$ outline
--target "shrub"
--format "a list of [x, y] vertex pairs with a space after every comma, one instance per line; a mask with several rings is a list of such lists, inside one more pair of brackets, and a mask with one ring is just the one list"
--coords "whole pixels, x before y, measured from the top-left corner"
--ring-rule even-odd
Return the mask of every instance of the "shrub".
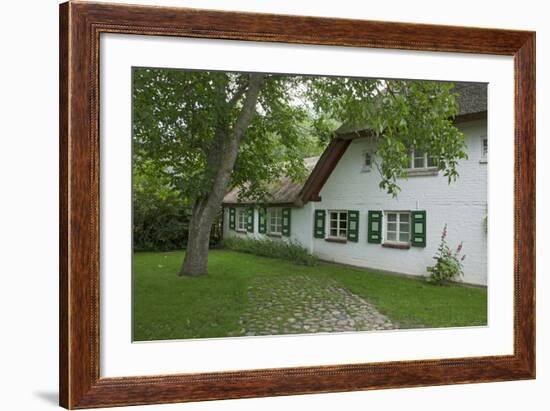
[[186, 243], [189, 218], [190, 214], [188, 206], [178, 191], [169, 186], [160, 176], [134, 172], [132, 197], [133, 203], [133, 243], [135, 251], [167, 251], [182, 248]]
[[[187, 243], [188, 237], [189, 222], [191, 217], [191, 209], [190, 202], [184, 198], [180, 191], [170, 185], [166, 177], [159, 172], [138, 169], [134, 170], [132, 199], [133, 203], [133, 246], [135, 251], [167, 251], [185, 248]], [[211, 231], [210, 246], [215, 247], [221, 239], [221, 209], [219, 216], [214, 223]]]
[[445, 225], [441, 237], [441, 241], [437, 253], [433, 258], [436, 260], [436, 264], [431, 267], [427, 267], [427, 271], [431, 273], [427, 278], [428, 281], [435, 284], [441, 285], [446, 282], [456, 280], [463, 276], [463, 271], [462, 262], [466, 257], [465, 255], [459, 256], [462, 250], [463, 242], [460, 243], [455, 250], [451, 250], [446, 241], [447, 231], [447, 225]]
[[225, 248], [236, 251], [267, 257], [282, 259], [294, 262], [294, 263], [309, 266], [315, 265], [318, 261], [312, 254], [297, 241], [276, 241], [268, 239], [258, 239], [235, 237], [224, 239], [221, 245]]

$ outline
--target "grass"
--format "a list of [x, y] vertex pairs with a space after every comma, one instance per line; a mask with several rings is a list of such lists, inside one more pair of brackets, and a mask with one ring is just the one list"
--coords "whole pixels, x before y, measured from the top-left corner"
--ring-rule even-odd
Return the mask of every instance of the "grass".
[[247, 288], [256, 281], [269, 282], [273, 279], [298, 275], [313, 276], [320, 280], [331, 279], [373, 303], [377, 309], [398, 324], [400, 328], [473, 326], [487, 324], [487, 289], [455, 285], [441, 287], [429, 284], [422, 280], [389, 275], [327, 263], [319, 263], [314, 266], [297, 265], [287, 261], [263, 257], [226, 250], [211, 250], [209, 256], [209, 274], [198, 278], [177, 277], [176, 273], [183, 260], [183, 252], [154, 253], [150, 252], [135, 253], [133, 264], [134, 274], [133, 295], [134, 341], [170, 339], [221, 337], [243, 335], [238, 321], [248, 305]]

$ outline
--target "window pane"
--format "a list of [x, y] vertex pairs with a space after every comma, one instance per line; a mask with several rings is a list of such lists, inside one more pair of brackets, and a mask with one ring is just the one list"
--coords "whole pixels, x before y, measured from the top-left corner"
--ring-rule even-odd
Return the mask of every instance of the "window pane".
[[396, 230], [396, 223], [390, 223], [392, 222], [388, 223], [387, 227], [387, 231], [391, 231], [395, 232]]
[[387, 240], [392, 241], [396, 241], [396, 233], [394, 232], [387, 232]]
[[330, 225], [331, 228], [337, 228], [337, 221], [335, 220], [331, 220]]
[[400, 233], [399, 236], [399, 241], [402, 242], [408, 242], [409, 240], [409, 234], [407, 233]]
[[400, 222], [408, 222], [409, 220], [409, 214], [407, 213], [403, 213], [401, 214], [400, 215]]
[[428, 158], [428, 167], [435, 167], [437, 166], [436, 161], [436, 159], [434, 157], [430, 156]]
[[340, 221], [340, 228], [345, 229], [347, 226], [347, 222], [345, 221]]
[[340, 212], [340, 219], [345, 220], [347, 219], [347, 213], [345, 212]]
[[340, 230], [339, 235], [339, 237], [341, 237], [345, 238], [346, 236], [346, 230]]
[[338, 217], [338, 213], [336, 212], [330, 212], [330, 218], [333, 219], [337, 219]]
[[364, 165], [367, 166], [371, 166], [371, 154], [367, 152], [366, 154], [365, 152], [365, 160]]
[[387, 220], [392, 222], [396, 221], [397, 215], [394, 213], [389, 213], [387, 216]]
[[415, 157], [414, 162], [413, 168], [423, 168], [424, 166], [424, 157], [418, 158]]
[[407, 223], [400, 223], [400, 232], [408, 232], [409, 230], [409, 224]]
[[337, 235], [337, 229], [330, 229], [330, 236], [336, 237]]

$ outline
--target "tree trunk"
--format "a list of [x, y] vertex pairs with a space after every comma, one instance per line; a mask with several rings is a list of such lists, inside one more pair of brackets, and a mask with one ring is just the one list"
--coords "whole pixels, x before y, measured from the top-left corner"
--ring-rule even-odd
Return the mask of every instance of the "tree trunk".
[[213, 221], [215, 216], [206, 215], [204, 211], [201, 207], [201, 201], [197, 201], [193, 209], [193, 214], [190, 221], [189, 232], [186, 252], [183, 264], [178, 275], [199, 276], [207, 273], [207, 267], [210, 233]]
[[208, 154], [207, 168], [215, 170], [210, 192], [207, 196], [196, 200], [193, 208], [193, 212], [190, 222], [187, 248], [184, 260], [179, 275], [183, 275], [196, 277], [207, 273], [209, 241], [212, 224], [220, 210], [223, 199], [228, 187], [239, 149], [241, 139], [256, 113], [256, 105], [266, 75], [260, 74], [250, 74], [247, 91], [244, 95], [245, 99], [238, 117], [231, 131], [224, 133], [220, 131], [218, 141], [213, 146]]

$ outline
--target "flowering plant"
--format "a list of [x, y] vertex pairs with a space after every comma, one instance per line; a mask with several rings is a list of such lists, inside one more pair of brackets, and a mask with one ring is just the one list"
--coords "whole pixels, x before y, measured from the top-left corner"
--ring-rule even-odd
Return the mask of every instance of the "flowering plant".
[[427, 267], [427, 271], [431, 273], [427, 278], [428, 281], [440, 285], [445, 282], [455, 280], [463, 276], [463, 270], [462, 263], [466, 256], [461, 254], [463, 243], [460, 243], [454, 251], [448, 245], [446, 240], [447, 232], [447, 225], [445, 224], [441, 237], [441, 242], [435, 256], [433, 257], [436, 261], [435, 265], [431, 267]]

